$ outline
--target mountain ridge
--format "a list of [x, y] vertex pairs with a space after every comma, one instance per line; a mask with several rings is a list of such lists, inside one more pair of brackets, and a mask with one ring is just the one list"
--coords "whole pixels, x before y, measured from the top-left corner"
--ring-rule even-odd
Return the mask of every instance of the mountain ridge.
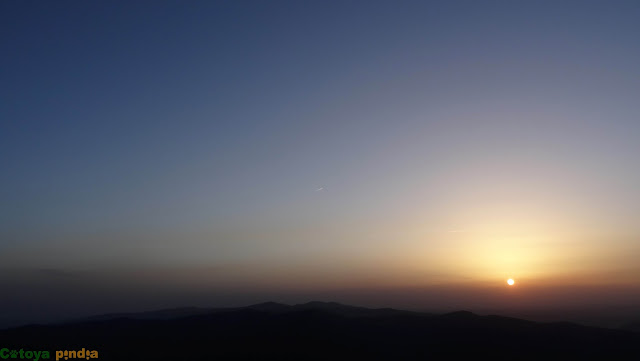
[[[102, 360], [236, 359], [241, 360], [266, 359], [358, 359], [377, 360], [452, 359], [484, 356], [493, 358], [533, 360], [546, 359], [594, 359], [625, 360], [640, 359], [640, 334], [627, 331], [584, 326], [568, 323], [542, 323], [494, 315], [482, 316], [466, 310], [437, 315], [390, 309], [372, 309], [329, 302], [314, 302], [292, 305], [266, 302], [243, 307], [202, 309], [198, 308], [185, 308], [147, 312], [138, 318], [133, 314], [113, 314], [114, 318], [104, 318], [49, 325], [31, 325], [0, 331], [0, 339], [4, 344], [15, 348], [98, 349]], [[150, 318], [150, 314], [161, 317], [181, 315], [175, 319]], [[184, 315], [191, 311], [199, 314]]]

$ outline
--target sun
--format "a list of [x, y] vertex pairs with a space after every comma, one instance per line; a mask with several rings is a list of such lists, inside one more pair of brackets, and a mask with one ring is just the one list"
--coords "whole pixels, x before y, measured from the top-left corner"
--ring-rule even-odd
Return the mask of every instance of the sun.
[[515, 283], [516, 282], [512, 279], [508, 279], [507, 282], [507, 283], [509, 286], [513, 286]]

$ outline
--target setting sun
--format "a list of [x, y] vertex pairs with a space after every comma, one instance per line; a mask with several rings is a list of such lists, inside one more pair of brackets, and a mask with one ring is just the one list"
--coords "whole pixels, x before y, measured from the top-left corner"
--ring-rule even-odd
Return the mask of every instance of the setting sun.
[[515, 281], [512, 279], [508, 279], [507, 282], [507, 284], [511, 286], [514, 285]]

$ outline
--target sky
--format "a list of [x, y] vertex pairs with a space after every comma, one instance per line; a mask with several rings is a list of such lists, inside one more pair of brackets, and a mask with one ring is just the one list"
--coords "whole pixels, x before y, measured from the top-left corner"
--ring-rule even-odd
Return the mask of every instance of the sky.
[[[0, 319], [139, 310], [176, 306], [231, 305], [271, 300], [289, 302], [317, 299], [381, 306], [424, 308], [622, 306], [640, 303], [640, 69], [640, 5], [633, 1], [59, 1], [24, 1], [0, 3], [0, 197], [0, 287], [12, 290], [0, 303]], [[516, 279], [515, 287], [505, 286], [508, 278]]]

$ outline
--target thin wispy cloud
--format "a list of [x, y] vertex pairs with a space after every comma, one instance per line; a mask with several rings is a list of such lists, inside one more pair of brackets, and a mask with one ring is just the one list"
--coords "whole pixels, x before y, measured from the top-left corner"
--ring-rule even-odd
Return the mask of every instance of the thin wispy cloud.
[[74, 276], [74, 274], [70, 272], [60, 269], [56, 269], [49, 268], [45, 269], [39, 269], [38, 271], [39, 273], [47, 276], [56, 277], [70, 277]]

